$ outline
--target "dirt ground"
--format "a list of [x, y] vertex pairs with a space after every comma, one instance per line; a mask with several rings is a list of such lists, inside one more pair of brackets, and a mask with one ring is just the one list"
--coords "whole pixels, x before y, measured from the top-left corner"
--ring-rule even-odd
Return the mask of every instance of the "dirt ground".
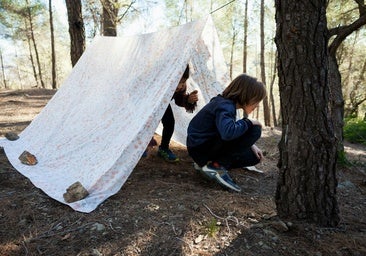
[[[118, 255], [185, 255], [216, 256], [233, 255], [313, 255], [317, 256], [352, 255], [357, 256], [366, 255], [366, 148], [359, 145], [346, 144], [347, 157], [351, 162], [345, 167], [338, 167], [338, 199], [340, 210], [341, 222], [337, 228], [324, 228], [299, 221], [284, 221], [277, 218], [274, 199], [278, 170], [276, 166], [278, 159], [277, 144], [280, 138], [281, 130], [265, 128], [263, 137], [258, 144], [265, 152], [267, 159], [257, 167], [265, 172], [261, 174], [245, 170], [235, 169], [230, 173], [243, 189], [240, 193], [226, 191], [216, 184], [205, 180], [194, 171], [191, 160], [183, 147], [173, 144], [172, 148], [182, 160], [177, 164], [166, 163], [156, 156], [156, 149], [152, 150], [147, 158], [141, 159], [125, 184], [118, 193], [108, 199], [94, 211], [88, 214], [77, 212], [49, 197], [13, 168], [0, 147], [0, 255], [77, 255], [81, 256]], [[10, 131], [18, 133], [24, 129], [52, 96], [55, 91], [34, 89], [23, 91], [0, 90], [0, 138]]]

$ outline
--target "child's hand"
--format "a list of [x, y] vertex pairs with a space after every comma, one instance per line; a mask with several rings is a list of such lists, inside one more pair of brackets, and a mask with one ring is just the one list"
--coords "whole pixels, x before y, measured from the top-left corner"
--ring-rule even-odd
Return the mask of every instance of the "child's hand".
[[199, 91], [195, 90], [189, 94], [188, 99], [188, 103], [193, 104], [198, 101], [198, 92]]
[[264, 156], [262, 151], [255, 145], [254, 144], [251, 148], [253, 152], [260, 161], [261, 162], [263, 160]]

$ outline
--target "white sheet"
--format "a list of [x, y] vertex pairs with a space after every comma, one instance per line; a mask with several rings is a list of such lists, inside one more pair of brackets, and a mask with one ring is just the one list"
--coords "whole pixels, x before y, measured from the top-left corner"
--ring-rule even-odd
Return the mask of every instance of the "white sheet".
[[[97, 37], [86, 50], [68, 78], [42, 111], [20, 135], [20, 139], [16, 141], [0, 140], [0, 144], [4, 149], [10, 162], [20, 173], [29, 178], [34, 185], [56, 200], [68, 205], [77, 211], [89, 213], [109, 197], [118, 192], [135, 167], [151, 137], [156, 129], [167, 106], [171, 102], [175, 113], [176, 127], [173, 139], [185, 145], [186, 127], [194, 114], [186, 113], [184, 108], [177, 108], [171, 98], [187, 64], [191, 65], [191, 77], [188, 81], [189, 85], [188, 91], [199, 90], [199, 108], [203, 106], [209, 99], [222, 91], [228, 80], [226, 67], [213, 22], [209, 18], [159, 32], [129, 37]], [[63, 195], [68, 187], [78, 180], [89, 192], [89, 196], [82, 200], [69, 204], [64, 201]], [[37, 157], [39, 163], [33, 167], [20, 163], [18, 157], [25, 149]]]

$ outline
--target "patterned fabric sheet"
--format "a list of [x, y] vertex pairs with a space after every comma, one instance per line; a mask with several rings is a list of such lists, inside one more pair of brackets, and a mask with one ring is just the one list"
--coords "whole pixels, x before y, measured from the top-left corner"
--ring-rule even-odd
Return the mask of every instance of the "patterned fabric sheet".
[[[153, 33], [124, 37], [96, 37], [86, 50], [61, 87], [40, 113], [20, 135], [20, 139], [13, 141], [0, 138], [0, 144], [4, 149], [10, 162], [20, 173], [29, 178], [34, 185], [42, 190], [50, 197], [78, 211], [88, 213], [94, 210], [105, 200], [119, 191], [139, 160], [155, 131], [161, 131], [160, 120], [170, 102], [175, 113], [176, 125], [173, 140], [185, 144], [187, 126], [194, 113], [186, 113], [184, 108], [177, 107], [171, 99], [188, 62], [191, 68], [188, 83], [188, 91], [199, 90], [198, 110], [214, 96], [221, 92], [228, 82], [227, 70], [213, 22], [210, 16], [204, 19]], [[78, 181], [88, 190], [89, 194], [86, 198], [72, 203], [65, 202], [63, 195], [68, 187]], [[25, 149], [36, 156], [38, 164], [31, 166], [23, 164], [17, 159]]]

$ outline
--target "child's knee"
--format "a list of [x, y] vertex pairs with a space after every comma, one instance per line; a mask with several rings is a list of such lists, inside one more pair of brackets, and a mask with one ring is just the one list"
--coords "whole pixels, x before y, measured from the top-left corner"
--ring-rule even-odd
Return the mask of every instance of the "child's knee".
[[255, 140], [258, 140], [261, 136], [262, 132], [262, 128], [259, 126], [256, 125], [252, 127], [250, 133], [251, 131], [251, 136], [257, 139]]

